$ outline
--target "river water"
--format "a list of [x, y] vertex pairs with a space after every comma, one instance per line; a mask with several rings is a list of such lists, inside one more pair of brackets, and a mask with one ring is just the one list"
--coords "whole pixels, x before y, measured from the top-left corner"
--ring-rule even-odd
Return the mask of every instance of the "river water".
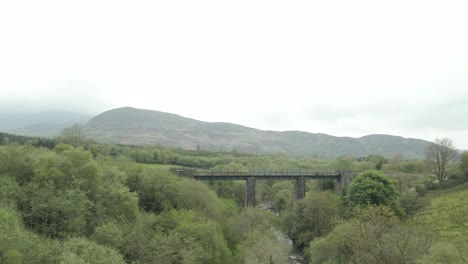
[[[302, 253], [297, 250], [294, 246], [293, 241], [285, 234], [279, 230], [276, 230], [276, 235], [279, 241], [281, 241], [287, 244], [290, 250], [290, 255], [288, 256], [288, 260], [287, 264], [305, 264], [306, 262], [304, 257]], [[273, 212], [278, 216], [278, 213], [273, 210], [273, 203], [267, 202], [263, 202], [256, 206], [261, 209], [269, 210]]]
[[277, 229], [276, 234], [277, 238], [288, 245], [290, 250], [290, 254], [288, 257], [288, 264], [305, 264], [305, 259], [301, 252], [297, 251], [294, 246], [293, 241], [283, 233]]

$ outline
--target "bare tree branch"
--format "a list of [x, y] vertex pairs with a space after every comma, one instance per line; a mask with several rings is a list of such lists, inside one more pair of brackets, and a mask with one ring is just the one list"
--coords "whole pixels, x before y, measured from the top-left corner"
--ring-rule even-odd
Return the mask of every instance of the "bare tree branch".
[[441, 139], [435, 139], [434, 143], [426, 148], [426, 161], [429, 169], [437, 178], [441, 184], [445, 183], [450, 169], [454, 166], [458, 156], [458, 154], [454, 147], [452, 139], [447, 138]]

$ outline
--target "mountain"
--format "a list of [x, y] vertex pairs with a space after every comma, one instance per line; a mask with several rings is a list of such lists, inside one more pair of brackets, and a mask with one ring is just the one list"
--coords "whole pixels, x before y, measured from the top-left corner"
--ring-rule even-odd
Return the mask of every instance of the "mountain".
[[73, 124], [67, 123], [63, 124], [49, 123], [36, 123], [21, 128], [5, 130], [9, 133], [13, 134], [26, 136], [45, 137], [53, 137], [59, 135], [63, 129], [64, 129], [71, 126]]
[[85, 124], [91, 117], [82, 114], [62, 111], [48, 111], [50, 112], [32, 113], [24, 113], [18, 112], [0, 113], [0, 130], [14, 134], [30, 136], [52, 137], [60, 133], [65, 128], [69, 127], [74, 124]]
[[153, 144], [187, 149], [220, 150], [227, 151], [235, 149], [242, 152], [251, 153], [278, 153], [295, 156], [336, 157], [344, 155], [363, 156], [378, 154], [388, 157], [400, 154], [407, 158], [421, 158], [424, 154], [424, 149], [431, 143], [427, 141], [388, 135], [370, 135], [359, 138], [343, 137], [337, 137], [320, 133], [312, 133], [297, 131], [289, 131], [281, 132], [260, 130], [230, 123], [214, 122], [204, 122], [169, 113], [125, 107], [107, 111], [93, 118], [82, 127], [87, 136], [99, 142], [142, 145]]

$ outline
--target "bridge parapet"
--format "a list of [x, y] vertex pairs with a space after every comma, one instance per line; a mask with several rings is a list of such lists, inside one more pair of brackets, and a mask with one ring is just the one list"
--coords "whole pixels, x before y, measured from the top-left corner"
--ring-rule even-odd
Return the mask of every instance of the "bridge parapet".
[[193, 178], [200, 180], [244, 180], [250, 177], [254, 177], [259, 180], [266, 179], [286, 180], [291, 179], [296, 179], [302, 177], [308, 179], [337, 179], [341, 177], [341, 171], [252, 171], [248, 172], [240, 171], [198, 171], [193, 174]]

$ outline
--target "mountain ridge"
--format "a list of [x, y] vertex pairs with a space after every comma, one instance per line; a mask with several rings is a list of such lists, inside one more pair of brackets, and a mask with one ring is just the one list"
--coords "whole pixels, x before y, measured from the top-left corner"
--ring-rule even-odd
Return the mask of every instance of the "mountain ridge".
[[224, 151], [237, 150], [243, 152], [257, 154], [275, 153], [296, 156], [330, 157], [331, 158], [345, 155], [356, 156], [364, 156], [376, 154], [391, 157], [402, 154], [405, 158], [420, 158], [424, 156], [424, 150], [431, 142], [419, 139], [381, 134], [372, 134], [357, 138], [349, 137], [338, 137], [322, 133], [313, 133], [295, 130], [289, 131], [281, 131], [263, 130], [225, 122], [205, 122], [171, 113], [128, 107], [123, 107], [106, 111], [90, 119], [83, 127], [86, 136], [103, 143], [114, 143], [140, 145], [158, 145], [188, 149], [196, 149]]

